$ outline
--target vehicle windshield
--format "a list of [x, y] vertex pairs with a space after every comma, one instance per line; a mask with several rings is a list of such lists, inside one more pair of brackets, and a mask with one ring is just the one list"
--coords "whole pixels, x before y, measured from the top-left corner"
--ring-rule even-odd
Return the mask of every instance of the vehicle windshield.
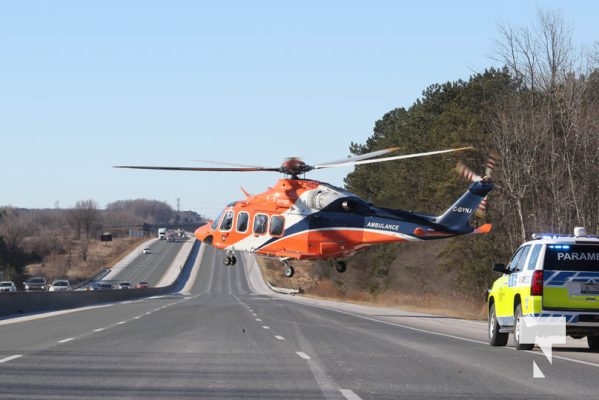
[[30, 278], [28, 282], [31, 283], [44, 283], [44, 279], [42, 278]]
[[552, 244], [547, 246], [544, 263], [544, 270], [585, 271], [599, 272], [599, 245], [595, 244]]
[[66, 286], [69, 284], [65, 281], [56, 281], [52, 283], [52, 285], [57, 286]]
[[0, 282], [0, 286], [3, 287], [9, 287], [13, 285], [9, 282]]

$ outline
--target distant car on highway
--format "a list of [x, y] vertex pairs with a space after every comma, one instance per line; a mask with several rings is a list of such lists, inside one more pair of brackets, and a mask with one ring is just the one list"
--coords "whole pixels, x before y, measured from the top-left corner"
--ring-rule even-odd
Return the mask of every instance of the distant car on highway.
[[0, 292], [16, 292], [17, 290], [16, 285], [11, 281], [3, 281], [1, 282], [0, 283]]
[[41, 277], [31, 277], [25, 282], [24, 283], [25, 291], [45, 291], [47, 288], [47, 282], [45, 278]]
[[144, 289], [149, 287], [149, 284], [147, 282], [143, 281], [135, 285], [135, 288]]
[[49, 291], [68, 291], [72, 290], [72, 286], [71, 286], [69, 281], [67, 280], [54, 280], [51, 284], [49, 288]]
[[99, 281], [100, 282], [95, 282], [91, 285], [89, 287], [90, 290], [109, 290], [113, 289], [113, 285], [107, 282], [103, 282]]
[[120, 283], [119, 284], [119, 289], [127, 289], [131, 288], [131, 286], [130, 282], [122, 282]]
[[143, 254], [151, 254], [151, 251], [149, 247], [145, 247], [142, 251]]

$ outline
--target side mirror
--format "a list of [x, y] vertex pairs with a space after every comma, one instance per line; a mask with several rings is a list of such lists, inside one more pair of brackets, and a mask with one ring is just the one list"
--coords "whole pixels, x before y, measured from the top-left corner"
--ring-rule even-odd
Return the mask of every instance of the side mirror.
[[506, 267], [505, 264], [501, 263], [496, 263], [494, 264], [493, 265], [492, 270], [495, 272], [503, 273], [507, 273]]

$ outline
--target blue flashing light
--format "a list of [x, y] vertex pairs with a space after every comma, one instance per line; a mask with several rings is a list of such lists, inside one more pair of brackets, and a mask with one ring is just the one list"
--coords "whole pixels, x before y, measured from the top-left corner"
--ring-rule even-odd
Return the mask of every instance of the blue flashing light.
[[547, 246], [551, 249], [560, 250], [568, 250], [570, 249], [570, 245], [563, 245], [557, 244], [555, 245], [551, 245]]

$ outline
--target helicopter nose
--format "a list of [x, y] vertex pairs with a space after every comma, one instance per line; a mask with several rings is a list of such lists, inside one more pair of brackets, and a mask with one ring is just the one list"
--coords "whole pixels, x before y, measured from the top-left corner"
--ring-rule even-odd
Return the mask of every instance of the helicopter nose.
[[213, 243], [212, 242], [212, 233], [210, 227], [212, 221], [208, 221], [205, 225], [201, 226], [194, 231], [194, 236], [200, 241], [209, 244]]

